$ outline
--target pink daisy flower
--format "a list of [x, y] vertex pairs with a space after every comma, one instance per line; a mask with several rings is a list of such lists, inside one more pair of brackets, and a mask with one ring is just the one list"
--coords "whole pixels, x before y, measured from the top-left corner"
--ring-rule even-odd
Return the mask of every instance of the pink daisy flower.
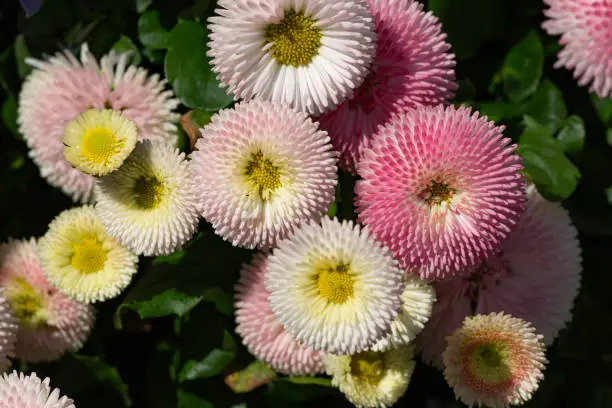
[[522, 167], [520, 157], [514, 153], [515, 147], [502, 134], [503, 127], [495, 127], [494, 123], [464, 107], [459, 108], [438, 106], [416, 108], [395, 117], [378, 131], [358, 167], [358, 171], [363, 180], [358, 181], [355, 189], [358, 218], [376, 237], [391, 249], [403, 268], [416, 272], [422, 279], [435, 280], [450, 278], [477, 264], [500, 245], [501, 241], [508, 235], [522, 213], [525, 193], [520, 171]]
[[539, 195], [534, 186], [527, 188], [528, 198], [526, 210], [517, 227], [504, 243], [500, 251], [476, 267], [471, 275], [465, 278], [436, 283], [437, 301], [430, 319], [417, 343], [425, 360], [439, 366], [441, 362], [440, 356], [445, 346], [443, 339], [459, 326], [465, 317], [474, 313], [483, 314], [502, 311], [533, 323], [546, 345], [551, 344], [559, 332], [571, 318], [571, 310], [580, 285], [581, 255], [577, 234], [566, 211], [557, 203], [547, 201]]
[[6, 298], [4, 289], [0, 286], [0, 372], [4, 372], [12, 365], [9, 356], [13, 358], [18, 327], [16, 323], [14, 315]]
[[25, 374], [14, 371], [10, 374], [3, 374], [0, 378], [0, 408], [76, 408], [72, 400], [65, 396], [60, 396], [60, 389], [51, 389], [49, 377], [41, 381], [34, 372], [27, 376]]
[[305, 221], [321, 219], [323, 213], [327, 211], [334, 198], [337, 181], [337, 155], [332, 149], [329, 137], [306, 114], [272, 102], [254, 100], [236, 105], [234, 109], [226, 109], [213, 116], [211, 121], [202, 131], [202, 137], [196, 144], [196, 150], [191, 155], [191, 165], [195, 189], [198, 196], [201, 215], [212, 224], [216, 233], [236, 246], [267, 249], [273, 247], [277, 240], [284, 238]]
[[541, 26], [549, 35], [562, 35], [558, 43], [563, 46], [562, 50], [558, 53], [555, 68], [563, 67], [574, 71], [573, 75], [577, 79], [580, 86], [590, 85], [590, 91], [595, 93], [600, 97], [604, 98], [612, 95], [612, 50], [610, 46], [610, 39], [612, 35], [612, 2], [595, 0], [543, 0], [550, 8], [544, 10], [544, 15], [549, 18]]
[[352, 97], [330, 112], [326, 113], [318, 118], [322, 129], [328, 131], [335, 149], [341, 152], [340, 166], [353, 173], [364, 149], [370, 145], [372, 136], [380, 125], [388, 121], [393, 115], [421, 105], [438, 105], [451, 98], [456, 87], [454, 70], [455, 60], [437, 18], [430, 12], [425, 12], [421, 3], [410, 0], [367, 0], [374, 18], [377, 36], [377, 45], [376, 54], [370, 73]]
[[30, 149], [29, 154], [40, 169], [41, 175], [52, 185], [60, 188], [74, 200], [84, 202], [91, 201], [95, 178], [73, 167], [64, 157], [62, 139], [66, 125], [77, 116], [92, 108], [120, 110], [137, 127], [139, 139], [150, 139], [175, 144], [177, 140], [177, 128], [175, 123], [180, 116], [173, 111], [179, 103], [171, 91], [165, 89], [166, 82], [156, 74], [149, 77], [145, 69], [128, 64], [129, 53], [118, 54], [113, 51], [101, 58], [100, 62], [91, 54], [86, 44], [82, 44], [80, 61], [67, 50], [42, 60], [30, 59], [26, 61], [35, 68], [24, 83], [19, 97], [18, 120], [20, 130]]
[[37, 242], [33, 239], [28, 240], [11, 240], [7, 243], [0, 245], [0, 284], [4, 289], [7, 300], [15, 315], [19, 326], [17, 336], [15, 356], [20, 359], [32, 362], [50, 361], [58, 359], [65, 353], [79, 350], [83, 345], [93, 325], [94, 320], [93, 309], [89, 306], [68, 298], [49, 284], [43, 273], [37, 253]]
[[447, 338], [448, 345], [443, 355], [444, 365], [444, 376], [458, 398], [469, 406], [485, 406], [493, 408], [505, 408], [511, 405], [520, 405], [529, 400], [538, 387], [544, 376], [542, 372], [546, 363], [544, 345], [531, 324], [522, 320], [503, 313], [479, 315], [465, 319], [462, 326]]
[[254, 256], [251, 264], [243, 266], [240, 279], [236, 286], [236, 302], [235, 306], [237, 327], [236, 331], [242, 338], [243, 342], [254, 356], [263, 361], [276, 371], [291, 375], [313, 375], [325, 372], [320, 353], [294, 340], [277, 320], [273, 313], [268, 300], [269, 293], [265, 287], [265, 279], [268, 261], [265, 255], [259, 253]]

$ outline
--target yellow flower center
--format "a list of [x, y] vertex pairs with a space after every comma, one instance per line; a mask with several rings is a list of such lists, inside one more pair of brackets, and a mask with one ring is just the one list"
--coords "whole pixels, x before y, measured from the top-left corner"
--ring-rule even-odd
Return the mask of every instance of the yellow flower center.
[[352, 356], [350, 365], [351, 369], [351, 375], [358, 378], [361, 381], [373, 385], [378, 384], [382, 378], [384, 373], [384, 363], [381, 354], [373, 352], [367, 351], [366, 352], [362, 352]]
[[349, 265], [339, 264], [334, 268], [322, 269], [317, 276], [317, 284], [320, 295], [332, 303], [339, 304], [343, 304], [344, 303], [353, 296], [354, 281], [351, 275]]
[[439, 205], [445, 202], [449, 202], [453, 197], [456, 192], [455, 189], [450, 187], [449, 184], [435, 180], [431, 180], [430, 184], [418, 195], [429, 205]]
[[321, 46], [321, 41], [322, 35], [319, 28], [315, 26], [316, 20], [294, 10], [287, 10], [283, 18], [279, 24], [271, 24], [267, 26], [264, 31], [264, 35], [267, 42], [272, 44], [272, 57], [282, 65], [301, 66], [309, 64], [313, 58], [317, 55]]
[[498, 345], [489, 343], [478, 345], [473, 351], [469, 360], [472, 373], [480, 380], [488, 384], [496, 384], [507, 380], [510, 375], [510, 369], [505, 362], [508, 358], [504, 348]]
[[94, 128], [86, 130], [83, 138], [81, 147], [82, 153], [88, 160], [97, 164], [102, 164], [108, 161], [117, 151], [120, 147], [120, 141], [119, 144], [113, 131], [107, 128]]
[[262, 152], [260, 151], [252, 155], [250, 160], [247, 164], [245, 171], [246, 176], [258, 187], [260, 196], [265, 200], [269, 198], [270, 193], [281, 186], [279, 167], [275, 166], [269, 159], [265, 158]]
[[165, 185], [155, 177], [141, 177], [136, 182], [134, 186], [134, 192], [136, 195], [136, 201], [139, 207], [149, 210], [157, 208], [164, 198], [165, 192]]
[[47, 310], [45, 310], [42, 298], [26, 280], [18, 276], [10, 282], [6, 288], [6, 293], [7, 299], [12, 310], [20, 324], [33, 328], [38, 328], [47, 324], [48, 317]]
[[103, 268], [107, 259], [107, 252], [103, 247], [102, 242], [95, 238], [86, 238], [73, 246], [73, 253], [71, 263], [74, 269], [84, 274], [96, 272]]

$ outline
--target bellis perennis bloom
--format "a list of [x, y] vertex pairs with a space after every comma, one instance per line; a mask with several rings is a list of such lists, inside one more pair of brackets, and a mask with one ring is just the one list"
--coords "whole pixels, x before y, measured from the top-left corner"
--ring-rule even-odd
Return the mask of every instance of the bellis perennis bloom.
[[3, 374], [0, 378], [0, 408], [76, 408], [72, 400], [65, 396], [60, 396], [60, 389], [51, 389], [49, 377], [42, 381], [35, 373], [28, 375], [14, 371], [12, 374]]

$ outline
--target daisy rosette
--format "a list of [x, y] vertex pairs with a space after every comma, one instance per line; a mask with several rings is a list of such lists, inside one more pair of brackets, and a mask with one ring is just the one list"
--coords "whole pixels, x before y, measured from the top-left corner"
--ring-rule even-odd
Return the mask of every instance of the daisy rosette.
[[454, 68], [456, 63], [438, 19], [430, 12], [423, 11], [423, 3], [411, 0], [367, 0], [374, 18], [376, 35], [376, 55], [369, 72], [361, 86], [355, 90], [354, 94], [335, 109], [317, 118], [324, 130], [328, 131], [335, 149], [341, 152], [340, 167], [353, 172], [366, 147], [370, 145], [372, 138], [378, 127], [386, 122], [395, 114], [423, 105], [435, 106], [443, 103], [452, 98], [456, 85]]
[[399, 314], [402, 306], [401, 296], [404, 289], [403, 273], [387, 248], [375, 241], [369, 233], [350, 221], [341, 221], [324, 217], [320, 223], [312, 222], [306, 224], [291, 237], [280, 242], [269, 258], [266, 287], [270, 294], [269, 299], [271, 307], [280, 324], [299, 342], [326, 353], [337, 354], [351, 354], [363, 351], [390, 333], [392, 323]]
[[612, 51], [609, 45], [612, 34], [612, 22], [609, 17], [612, 13], [612, 3], [608, 1], [582, 0], [543, 0], [548, 7], [544, 12], [546, 19], [541, 26], [549, 35], [560, 36], [559, 42], [561, 49], [557, 55], [557, 60], [554, 65], [555, 68], [565, 68], [572, 71], [580, 86], [589, 85], [589, 90], [596, 93], [599, 97], [604, 98], [612, 96]]
[[6, 294], [4, 288], [0, 287], [0, 372], [5, 372], [12, 364], [8, 357], [14, 357], [18, 326], [13, 312], [6, 298]]
[[487, 315], [478, 315], [466, 318], [462, 326], [447, 338], [448, 345], [443, 354], [444, 370], [445, 379], [454, 390], [456, 397], [469, 406], [485, 406], [493, 408], [504, 408], [513, 405], [520, 405], [529, 400], [543, 378], [543, 371], [547, 362], [545, 356], [545, 347], [532, 325], [525, 321], [503, 313], [494, 313]]
[[106, 233], [102, 223], [93, 207], [87, 205], [63, 211], [50, 223], [47, 231], [39, 242], [39, 255], [44, 274], [52, 285], [68, 296], [80, 302], [93, 303], [116, 297], [127, 287], [137, 270], [138, 257]]
[[365, 0], [256, 0], [219, 0], [215, 16], [209, 18], [210, 41], [208, 45], [213, 69], [223, 86], [238, 99], [249, 99], [256, 97], [290, 106], [310, 114], [320, 114], [342, 102], [357, 87], [363, 82], [375, 53], [375, 37], [373, 20]]
[[[64, 155], [63, 139], [67, 125], [80, 115], [92, 109], [109, 109], [119, 112], [136, 126], [138, 139], [150, 139], [176, 145], [178, 138], [177, 122], [180, 116], [174, 111], [179, 103], [170, 90], [166, 89], [166, 82], [156, 74], [150, 75], [146, 69], [129, 64], [130, 54], [111, 51], [98, 61], [89, 50], [87, 44], [82, 44], [79, 59], [67, 50], [39, 59], [29, 58], [25, 61], [34, 68], [23, 84], [18, 103], [18, 119], [19, 129], [29, 148], [29, 155], [40, 169], [40, 174], [52, 185], [61, 189], [75, 201], [92, 202], [95, 178], [74, 167], [69, 159], [81, 164], [85, 163], [74, 148], [67, 151], [68, 159]], [[88, 152], [98, 159], [109, 151], [109, 138], [105, 131], [92, 133], [84, 139], [86, 156]], [[76, 134], [72, 133], [69, 142], [73, 148], [80, 129], [73, 123]], [[127, 143], [121, 151], [129, 147]]]
[[6, 300], [13, 312], [18, 326], [15, 347], [15, 357], [28, 362], [41, 362], [57, 360], [66, 353], [77, 351], [81, 349], [89, 334], [94, 323], [94, 313], [92, 307], [69, 298], [50, 285], [43, 272], [38, 254], [39, 246], [34, 238], [26, 240], [11, 240], [7, 243], [0, 245], [0, 285], [3, 289]]
[[34, 373], [27, 375], [13, 371], [11, 374], [5, 373], [0, 378], [0, 408], [75, 408], [73, 400], [65, 396], [62, 396], [59, 389], [52, 389], [50, 385], [50, 379], [46, 378], [42, 380]]
[[527, 189], [527, 200], [526, 209], [517, 226], [503, 244], [500, 250], [475, 267], [470, 275], [459, 279], [435, 284], [438, 299], [431, 317], [418, 342], [425, 360], [441, 366], [440, 356], [445, 347], [444, 338], [458, 328], [465, 317], [474, 313], [485, 314], [496, 312], [505, 312], [532, 323], [547, 345], [551, 345], [561, 329], [571, 320], [574, 301], [580, 287], [581, 271], [581, 251], [576, 231], [567, 212], [559, 203], [549, 202], [541, 196], [532, 184]]
[[309, 220], [319, 220], [334, 200], [337, 177], [337, 155], [332, 149], [329, 137], [306, 114], [272, 102], [254, 100], [239, 104], [233, 109], [227, 109], [212, 117], [211, 122], [201, 131], [202, 136], [196, 144], [196, 151], [191, 153], [191, 166], [201, 214], [214, 228], [216, 233], [235, 246], [266, 249], [272, 248], [278, 240], [290, 235], [295, 228]]
[[119, 170], [100, 179], [97, 184], [96, 191], [97, 202], [95, 208], [106, 231], [120, 243], [138, 255], [153, 256], [168, 255], [181, 248], [194, 234], [198, 226], [197, 198], [191, 178], [189, 166], [184, 153], [180, 153], [178, 149], [167, 144], [145, 141], [139, 143], [134, 151]]
[[64, 147], [64, 155], [67, 161], [80, 170], [94, 176], [102, 176], [118, 169], [134, 148], [137, 141], [137, 130], [133, 123], [124, 117], [120, 112], [112, 110], [101, 110], [91, 109], [78, 116], [67, 124], [62, 140]]
[[411, 343], [422, 330], [429, 319], [436, 299], [436, 295], [433, 286], [412, 274], [407, 274], [405, 289], [401, 295], [402, 305], [401, 313], [391, 325], [391, 333], [386, 337], [378, 341], [371, 349], [374, 351], [384, 351]]
[[514, 227], [523, 211], [525, 196], [521, 161], [509, 139], [503, 137], [502, 128], [464, 107], [459, 108], [438, 106], [417, 108], [396, 116], [377, 132], [358, 167], [358, 173], [363, 178], [356, 183], [356, 207], [359, 221], [368, 227], [375, 237], [391, 249], [403, 268], [415, 272], [423, 279], [432, 280], [448, 279], [466, 272], [498, 248]]
[[351, 355], [326, 355], [323, 359], [328, 376], [332, 376], [332, 385], [338, 387], [348, 400], [359, 408], [379, 408], [392, 407], [407, 389], [415, 366], [413, 358], [413, 347], [405, 345], [383, 352], [366, 351]]
[[321, 358], [321, 354], [307, 346], [300, 344], [289, 335], [278, 321], [271, 310], [268, 298], [269, 294], [265, 287], [265, 280], [268, 262], [266, 255], [257, 252], [250, 264], [245, 264], [242, 269], [240, 278], [236, 286], [235, 304], [236, 332], [241, 336], [243, 343], [256, 358], [263, 361], [275, 371], [290, 375], [316, 375], [325, 371]]

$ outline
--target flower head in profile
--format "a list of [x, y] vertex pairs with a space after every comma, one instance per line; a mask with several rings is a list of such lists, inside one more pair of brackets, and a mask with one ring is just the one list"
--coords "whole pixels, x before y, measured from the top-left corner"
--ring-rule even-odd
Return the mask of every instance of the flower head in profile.
[[236, 331], [241, 337], [244, 344], [255, 357], [263, 361], [276, 371], [291, 375], [313, 375], [325, 372], [320, 353], [294, 340], [277, 320], [270, 308], [268, 297], [269, 293], [265, 287], [268, 261], [265, 255], [258, 253], [254, 257], [251, 263], [243, 266], [240, 279], [236, 286], [236, 296], [235, 310], [237, 327]]
[[167, 144], [145, 141], [139, 143], [134, 151], [119, 170], [98, 180], [96, 191], [96, 211], [107, 233], [136, 254], [148, 256], [168, 255], [182, 247], [194, 234], [198, 224], [197, 200], [188, 163], [185, 159], [185, 154]]
[[405, 392], [409, 384], [415, 365], [413, 358], [413, 347], [405, 345], [383, 352], [364, 351], [353, 355], [326, 355], [323, 359], [327, 373], [332, 377], [332, 384], [340, 390], [350, 402], [359, 408], [379, 408], [392, 407]]
[[581, 263], [581, 251], [576, 231], [567, 212], [559, 203], [549, 202], [539, 194], [534, 185], [527, 187], [526, 210], [515, 229], [504, 242], [499, 252], [491, 256], [473, 269], [471, 274], [463, 278], [435, 284], [438, 300], [434, 307], [433, 313], [417, 344], [425, 360], [440, 367], [441, 363], [440, 356], [445, 346], [444, 338], [458, 328], [465, 317], [474, 313], [485, 314], [496, 312], [505, 312], [532, 323], [547, 345], [551, 345], [558, 333], [571, 318], [574, 301], [580, 287]]
[[177, 127], [175, 123], [180, 116], [174, 112], [179, 103], [171, 91], [166, 89], [166, 81], [159, 78], [157, 74], [149, 75], [146, 69], [129, 64], [130, 53], [117, 54], [113, 49], [98, 62], [86, 45], [82, 44], [80, 60], [67, 50], [42, 59], [26, 59], [34, 68], [24, 83], [19, 97], [18, 112], [19, 129], [30, 149], [29, 154], [40, 169], [41, 175], [52, 185], [60, 188], [76, 201], [91, 202], [95, 178], [72, 166], [65, 156], [62, 140], [66, 127], [73, 119], [91, 109], [111, 109], [120, 113], [135, 125], [139, 139], [149, 139], [174, 145], [177, 141]]
[[39, 242], [39, 255], [44, 274], [53, 287], [79, 302], [92, 303], [109, 299], [117, 296], [127, 287], [137, 270], [138, 257], [120, 244], [105, 232], [103, 225], [92, 206], [83, 206], [63, 211], [50, 223], [47, 231]]
[[310, 114], [320, 114], [342, 102], [365, 78], [375, 53], [375, 37], [373, 20], [365, 0], [263, 0], [256, 2], [248, 0], [219, 0], [215, 16], [209, 18], [210, 39], [208, 56], [212, 57], [211, 63], [222, 85], [238, 99], [249, 99], [256, 97], [292, 107]]
[[8, 357], [14, 357], [18, 326], [16, 322], [14, 314], [5, 296], [4, 288], [0, 287], [0, 372], [5, 372], [12, 364]]
[[14, 371], [10, 374], [6, 373], [0, 377], [0, 408], [76, 408], [72, 400], [65, 396], [60, 396], [60, 389], [51, 389], [49, 377], [42, 381], [35, 373], [26, 376], [25, 374]]
[[335, 149], [341, 152], [340, 167], [353, 172], [364, 151], [370, 144], [373, 136], [379, 126], [384, 124], [394, 115], [421, 105], [434, 106], [443, 103], [451, 98], [456, 87], [454, 67], [455, 59], [437, 18], [430, 12], [423, 11], [423, 3], [411, 0], [367, 0], [374, 18], [376, 34], [376, 54], [370, 72], [361, 86], [355, 90], [354, 95], [332, 111], [325, 113], [317, 119], [321, 124], [321, 128], [328, 131]]
[[319, 220], [333, 201], [337, 182], [336, 154], [326, 133], [318, 130], [317, 124], [311, 121], [306, 114], [271, 102], [253, 100], [222, 111], [213, 117], [210, 123], [202, 131], [202, 138], [198, 140], [195, 151], [191, 154], [191, 166], [202, 216], [213, 225], [216, 233], [236, 246], [267, 249], [273, 247], [278, 240], [288, 236], [297, 227], [307, 220]]
[[298, 341], [320, 351], [335, 354], [351, 354], [363, 351], [391, 332], [391, 324], [401, 311], [401, 295], [404, 289], [403, 273], [387, 249], [374, 240], [367, 232], [351, 222], [326, 218], [319, 223], [313, 222], [306, 224], [291, 237], [280, 242], [269, 258], [266, 287], [270, 294], [269, 299], [271, 307], [280, 324]]
[[67, 161], [75, 167], [88, 174], [96, 176], [102, 176], [118, 169], [134, 148], [137, 141], [137, 130], [133, 123], [124, 117], [120, 112], [112, 110], [101, 110], [91, 109], [78, 116], [67, 124], [62, 141], [64, 145], [64, 155]]
[[77, 351], [82, 347], [88, 336], [94, 323], [94, 315], [92, 307], [69, 298], [50, 285], [44, 275], [38, 256], [39, 246], [34, 238], [27, 240], [11, 240], [7, 243], [0, 245], [0, 285], [3, 289], [7, 301], [14, 313], [18, 325], [17, 340], [15, 347], [15, 357], [30, 362], [52, 361], [58, 359], [66, 353]]
[[509, 139], [503, 137], [501, 129], [468, 108], [420, 107], [397, 116], [379, 129], [358, 168], [362, 180], [358, 181], [355, 190], [359, 220], [368, 227], [375, 237], [391, 249], [403, 268], [414, 271], [423, 279], [435, 280], [452, 278], [478, 264], [498, 247], [517, 223], [524, 206], [525, 192], [521, 174], [521, 161]]
[[544, 10], [544, 14], [548, 19], [542, 23], [542, 27], [549, 35], [560, 35], [559, 44], [563, 47], [557, 55], [557, 60], [553, 67], [558, 68], [563, 67], [572, 71], [580, 86], [590, 85], [590, 91], [596, 93], [599, 97], [604, 98], [612, 96], [612, 51], [609, 44], [612, 33], [612, 21], [609, 17], [612, 13], [612, 4], [608, 1], [582, 0], [544, 0], [544, 3], [550, 7]]
[[527, 401], [538, 387], [546, 362], [544, 345], [531, 324], [522, 320], [503, 313], [493, 313], [488, 315], [478, 315], [466, 318], [462, 326], [447, 338], [448, 345], [442, 356], [445, 366], [444, 375], [448, 383], [454, 390], [456, 396], [468, 406], [483, 405], [493, 408], [505, 408], [511, 405], [519, 405]]

